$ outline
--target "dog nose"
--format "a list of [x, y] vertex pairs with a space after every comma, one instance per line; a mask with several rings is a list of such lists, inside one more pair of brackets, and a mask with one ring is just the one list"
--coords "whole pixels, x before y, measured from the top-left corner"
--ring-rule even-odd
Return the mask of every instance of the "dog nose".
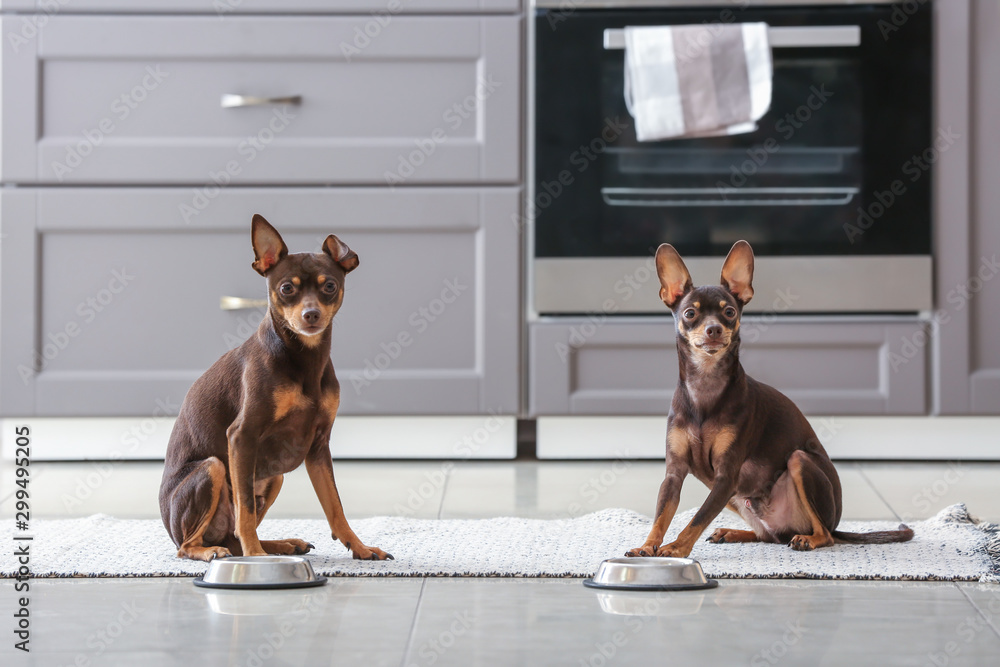
[[723, 330], [721, 324], [711, 324], [706, 327], [706, 335], [711, 339], [716, 339], [721, 337]]
[[320, 313], [319, 309], [313, 308], [303, 310], [302, 316], [306, 323], [310, 325], [314, 325], [318, 323], [320, 318]]

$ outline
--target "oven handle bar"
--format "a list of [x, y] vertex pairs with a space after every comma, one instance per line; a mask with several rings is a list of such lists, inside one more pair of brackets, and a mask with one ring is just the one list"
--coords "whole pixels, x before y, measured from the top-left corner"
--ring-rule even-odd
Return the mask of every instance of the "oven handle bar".
[[[733, 188], [727, 192], [714, 188], [601, 188], [601, 195], [606, 205], [615, 206], [674, 207], [689, 206], [771, 206], [842, 205], [850, 203], [859, 192], [858, 188], [851, 187], [829, 188]], [[738, 197], [728, 196], [736, 193], [747, 195], [764, 195], [760, 198]], [[701, 199], [688, 195], [702, 195]], [[782, 198], [775, 195], [790, 195]], [[803, 195], [819, 195], [811, 197]]]
[[[770, 46], [775, 48], [824, 47], [856, 47], [861, 45], [861, 31], [859, 25], [845, 25], [841, 26], [807, 26], [785, 27], [768, 27], [768, 38]], [[603, 35], [605, 50], [620, 50], [625, 48], [625, 35], [623, 29], [605, 29]]]

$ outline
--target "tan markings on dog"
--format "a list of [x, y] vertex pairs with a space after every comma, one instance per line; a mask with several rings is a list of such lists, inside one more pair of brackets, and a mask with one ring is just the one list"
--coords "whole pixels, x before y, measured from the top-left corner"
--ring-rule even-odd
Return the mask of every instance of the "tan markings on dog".
[[296, 334], [304, 346], [311, 349], [317, 347], [322, 341], [322, 335], [318, 334], [313, 335], [309, 336], [300, 334]]
[[720, 300], [719, 304], [720, 306], [720, 308], [725, 308], [727, 304], [725, 300]]
[[296, 276], [291, 279], [291, 280], [294, 285], [299, 286], [301, 283], [301, 279]]
[[697, 302], [697, 301], [693, 303], [693, 306], [700, 309], [700, 302]]
[[676, 455], [680, 457], [686, 457], [688, 453], [690, 445], [687, 433], [681, 429], [674, 427], [668, 433], [667, 438], [670, 450]]
[[309, 399], [304, 395], [298, 387], [290, 386], [284, 386], [275, 390], [273, 397], [275, 407], [274, 420], [279, 421], [294, 410], [308, 407], [311, 403]]
[[299, 314], [297, 306], [284, 306], [279, 303], [280, 312], [283, 319], [292, 330], [294, 331], [296, 327], [296, 323], [301, 321], [301, 318], [296, 319]]
[[711, 448], [713, 462], [719, 460], [728, 450], [732, 445], [736, 437], [736, 431], [734, 427], [730, 426], [726, 426], [719, 430], [714, 439]]
[[321, 400], [321, 406], [324, 412], [329, 416], [331, 420], [335, 418], [339, 408], [339, 395], [334, 392], [325, 392]]
[[737, 319], [733, 328], [734, 333], [735, 332], [739, 330], [740, 326], [740, 320]]
[[317, 284], [321, 285], [321, 286], [327, 281], [327, 277], [323, 274], [322, 274], [317, 277]]

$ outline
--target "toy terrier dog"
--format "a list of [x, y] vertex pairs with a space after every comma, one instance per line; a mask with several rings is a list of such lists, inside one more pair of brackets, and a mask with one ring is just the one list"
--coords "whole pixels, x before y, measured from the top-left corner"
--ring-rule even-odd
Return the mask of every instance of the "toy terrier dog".
[[278, 232], [259, 214], [252, 219], [253, 268], [267, 279], [268, 311], [256, 332], [239, 347], [225, 354], [197, 380], [186, 395], [169, 441], [159, 499], [162, 520], [177, 548], [177, 557], [208, 561], [229, 555], [302, 554], [315, 547], [300, 539], [260, 541], [256, 530], [280, 491], [284, 474], [304, 463], [335, 540], [340, 540], [356, 559], [384, 560], [393, 557], [380, 549], [364, 545], [347, 523], [334, 478], [328, 438], [339, 406], [339, 386], [330, 357], [332, 321], [344, 298], [344, 278], [360, 264], [357, 254], [332, 234], [325, 239], [321, 253], [290, 254]]
[[[674, 315], [680, 375], [668, 419], [665, 479], [660, 486], [652, 529], [643, 545], [627, 552], [626, 556], [686, 557], [711, 521], [726, 507], [740, 515], [751, 530], [719, 528], [707, 540], [713, 543], [759, 542], [786, 543], [794, 549], [806, 551], [841, 543], [883, 543], [908, 541], [914, 533], [903, 524], [895, 531], [848, 533], [835, 530], [842, 513], [841, 485], [836, 470], [806, 418], [792, 401], [775, 389], [746, 375], [739, 359], [741, 314], [753, 295], [754, 256], [750, 244], [738, 240], [722, 265], [721, 286], [693, 287], [689, 272], [675, 248], [665, 243], [656, 251], [656, 265], [661, 286], [660, 297]], [[711, 490], [707, 499], [673, 543], [661, 545], [678, 505], [682, 482], [690, 472]]]

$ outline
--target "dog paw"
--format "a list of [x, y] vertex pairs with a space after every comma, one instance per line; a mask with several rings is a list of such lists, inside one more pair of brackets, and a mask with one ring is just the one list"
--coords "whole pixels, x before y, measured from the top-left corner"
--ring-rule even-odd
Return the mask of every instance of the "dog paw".
[[286, 541], [293, 546], [295, 555], [302, 555], [307, 553], [311, 550], [315, 548], [311, 543], [296, 539], [291, 539]]
[[625, 554], [626, 557], [651, 557], [655, 555], [656, 547], [649, 545], [644, 545], [641, 547], [629, 550]]
[[793, 550], [800, 551], [810, 551], [814, 549], [814, 547], [810, 539], [810, 536], [804, 535], [795, 535], [788, 544]]
[[394, 560], [393, 556], [378, 548], [363, 547], [362, 550], [352, 550], [353, 559], [378, 561], [381, 560]]
[[726, 536], [728, 533], [728, 529], [721, 528], [714, 531], [706, 540], [711, 543], [726, 543]]
[[675, 542], [670, 544], [659, 547], [656, 551], [655, 556], [660, 557], [672, 557], [679, 558], [686, 557], [690, 554], [691, 548], [679, 545]]
[[226, 548], [219, 546], [212, 546], [208, 547], [182, 547], [176, 554], [178, 558], [184, 558], [209, 562], [218, 559], [226, 558], [232, 556], [232, 553]]
[[274, 555], [301, 555], [307, 553], [314, 548], [312, 544], [300, 539], [286, 539], [282, 540], [263, 541], [262, 546], [266, 553]]

